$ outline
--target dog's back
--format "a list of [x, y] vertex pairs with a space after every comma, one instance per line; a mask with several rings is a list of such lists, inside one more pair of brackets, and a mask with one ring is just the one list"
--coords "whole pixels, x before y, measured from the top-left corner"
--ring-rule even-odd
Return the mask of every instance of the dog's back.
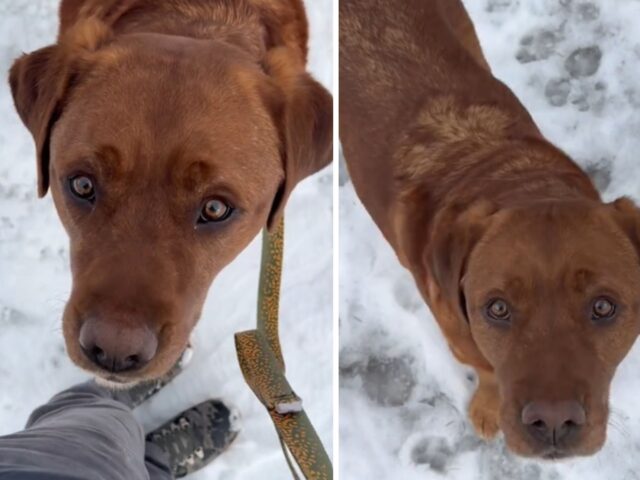
[[341, 96], [340, 106], [341, 140], [354, 187], [368, 210], [385, 236], [398, 251], [397, 206], [413, 194], [412, 201], [427, 205], [434, 212], [454, 188], [461, 188], [455, 195], [458, 201], [477, 196], [484, 185], [480, 180], [463, 185], [463, 180], [473, 168], [480, 174], [496, 170], [505, 157], [498, 154], [506, 142], [523, 140], [516, 148], [528, 151], [532, 140], [543, 152], [533, 155], [562, 163], [574, 174], [576, 167], [543, 139], [529, 114], [509, 89], [492, 75], [480, 48], [473, 26], [460, 1], [414, 0], [391, 2], [380, 0], [344, 0], [340, 10], [340, 74]]
[[[387, 210], [395, 195], [392, 177], [395, 150], [408, 126], [415, 122], [420, 110], [430, 97], [438, 94], [455, 91], [466, 94], [481, 90], [482, 79], [492, 78], [487, 72], [488, 68], [475, 37], [473, 27], [459, 1], [447, 2], [447, 7], [443, 9], [438, 1], [411, 0], [394, 2], [379, 0], [343, 0], [340, 5], [340, 75], [341, 97], [340, 107], [341, 139], [353, 183], [361, 198], [370, 199], [364, 203], [387, 238], [394, 243]], [[464, 47], [460, 41], [466, 39]]]

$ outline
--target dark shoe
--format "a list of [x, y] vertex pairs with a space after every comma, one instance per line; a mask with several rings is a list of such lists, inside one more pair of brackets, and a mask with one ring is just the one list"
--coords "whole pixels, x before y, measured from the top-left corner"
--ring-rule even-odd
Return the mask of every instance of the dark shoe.
[[231, 412], [227, 406], [218, 400], [209, 400], [187, 410], [147, 435], [146, 439], [162, 449], [167, 455], [170, 468], [175, 478], [180, 478], [200, 470], [224, 452], [237, 436], [237, 414]]
[[112, 393], [114, 399], [128, 406], [132, 409], [136, 408], [161, 390], [165, 386], [181, 373], [184, 368], [189, 362], [193, 353], [191, 347], [188, 347], [183, 353], [179, 359], [169, 372], [159, 379], [140, 383], [126, 390], [117, 390]]

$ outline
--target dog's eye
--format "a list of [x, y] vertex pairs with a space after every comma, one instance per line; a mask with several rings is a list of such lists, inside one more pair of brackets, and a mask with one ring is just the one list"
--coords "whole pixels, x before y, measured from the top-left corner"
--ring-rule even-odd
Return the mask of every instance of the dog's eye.
[[596, 321], [609, 320], [615, 316], [616, 312], [616, 305], [609, 299], [605, 297], [599, 297], [593, 302], [592, 309], [592, 320]]
[[78, 175], [71, 178], [69, 182], [71, 193], [82, 200], [93, 201], [95, 198], [95, 190], [94, 183], [91, 178], [85, 175]]
[[206, 201], [202, 208], [198, 222], [200, 223], [221, 222], [229, 218], [229, 217], [233, 211], [232, 207], [224, 201], [220, 199], [214, 198]]
[[507, 322], [510, 320], [511, 314], [509, 307], [506, 301], [501, 299], [493, 299], [488, 303], [486, 307], [485, 312], [487, 316], [491, 320], [501, 322]]

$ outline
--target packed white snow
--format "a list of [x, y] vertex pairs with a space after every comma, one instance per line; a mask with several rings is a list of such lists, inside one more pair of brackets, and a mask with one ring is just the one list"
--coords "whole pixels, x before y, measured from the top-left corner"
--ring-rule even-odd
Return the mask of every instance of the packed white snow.
[[[553, 464], [522, 460], [507, 452], [502, 439], [487, 443], [478, 439], [466, 417], [466, 407], [475, 388], [473, 372], [453, 359], [434, 320], [421, 299], [408, 272], [402, 268], [361, 205], [341, 165], [340, 248], [340, 375], [340, 471], [342, 480], [370, 479], [549, 480], [631, 480], [640, 478], [640, 344], [635, 347], [621, 365], [614, 380], [611, 395], [612, 411], [605, 448], [593, 457]], [[465, 0], [495, 75], [509, 85], [535, 118], [545, 135], [568, 153], [589, 172], [607, 201], [625, 194], [640, 202], [640, 28], [640, 3], [636, 0]]]
[[[36, 194], [36, 166], [33, 142], [14, 110], [6, 76], [12, 61], [21, 54], [54, 42], [57, 28], [57, 0], [0, 0], [0, 73], [0, 117], [0, 436], [21, 429], [31, 411], [59, 391], [87, 378], [66, 356], [61, 330], [61, 316], [70, 288], [68, 241], [56, 215], [50, 195], [40, 201]], [[194, 358], [182, 375], [139, 410], [138, 414], [147, 429], [151, 429], [192, 405], [208, 398], [221, 398], [239, 411], [242, 417], [242, 432], [229, 451], [193, 479], [281, 479], [289, 476], [270, 417], [243, 381], [234, 350], [233, 332], [254, 328], [260, 245], [257, 239], [214, 282], [194, 337]], [[282, 343], [291, 384], [304, 401], [304, 405], [328, 451], [332, 451], [332, 174], [330, 167], [300, 184], [288, 204], [281, 318]], [[332, 72], [332, 0], [306, 1], [311, 25], [310, 67], [317, 79], [331, 88]]]

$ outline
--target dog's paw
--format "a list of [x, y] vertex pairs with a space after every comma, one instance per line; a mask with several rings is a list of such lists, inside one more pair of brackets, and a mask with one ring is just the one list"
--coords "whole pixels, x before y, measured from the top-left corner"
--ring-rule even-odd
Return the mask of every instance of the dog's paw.
[[496, 436], [500, 429], [498, 419], [499, 399], [496, 392], [492, 390], [479, 388], [475, 393], [471, 401], [468, 412], [470, 420], [473, 425], [477, 435], [486, 440], [492, 439]]

